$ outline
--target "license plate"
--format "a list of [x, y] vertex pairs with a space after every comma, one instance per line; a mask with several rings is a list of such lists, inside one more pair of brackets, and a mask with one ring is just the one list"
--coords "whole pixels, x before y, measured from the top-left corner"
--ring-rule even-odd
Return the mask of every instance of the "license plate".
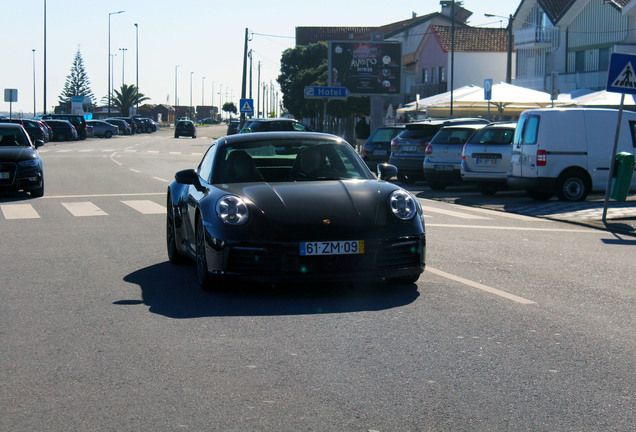
[[475, 164], [477, 165], [488, 166], [497, 165], [497, 159], [488, 159], [479, 158], [475, 159]]
[[9, 179], [10, 177], [10, 173], [8, 172], [0, 172], [0, 179]]
[[376, 155], [380, 156], [380, 155], [384, 156], [388, 153], [387, 152], [386, 150], [375, 150], [371, 153], [374, 155]]
[[417, 146], [402, 146], [402, 149], [400, 149], [404, 152], [416, 152], [417, 150]]
[[301, 242], [299, 251], [301, 256], [314, 255], [333, 255], [356, 254], [364, 254], [364, 240], [356, 240], [354, 241], [330, 241], [308, 242]]
[[452, 165], [434, 165], [434, 170], [441, 171], [451, 171], [454, 169]]

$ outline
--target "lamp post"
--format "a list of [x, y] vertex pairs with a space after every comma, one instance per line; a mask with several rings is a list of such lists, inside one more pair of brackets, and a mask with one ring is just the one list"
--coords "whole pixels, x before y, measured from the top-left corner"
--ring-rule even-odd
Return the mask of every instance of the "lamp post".
[[138, 42], [138, 24], [134, 23], [135, 28], [136, 32], [136, 109], [136, 113], [138, 112], [139, 96], [138, 98], [139, 90], [139, 64], [138, 60], [139, 58], [138, 53], [139, 55]]
[[175, 123], [177, 119], [178, 99], [178, 84], [177, 86], [178, 80], [178, 68], [181, 66], [176, 64], [175, 69], [175, 97], [174, 101], [175, 111]]
[[36, 86], [35, 65], [35, 49], [32, 49], [33, 59], [33, 117], [36, 117]]
[[192, 119], [193, 104], [192, 103], [192, 79], [194, 72], [190, 72], [190, 107], [189, 118]]
[[507, 18], [505, 17], [486, 13], [485, 16], [488, 17], [496, 17], [501, 18], [508, 19], [508, 24], [507, 28], [508, 32], [507, 57], [506, 79], [506, 83], [511, 84], [512, 60], [512, 52], [513, 36], [512, 29], [514, 18], [511, 13]]
[[126, 12], [123, 10], [116, 12], [110, 12], [108, 15], [108, 115], [110, 118], [111, 112], [111, 54], [111, 15], [120, 14]]
[[202, 78], [202, 106], [205, 105], [204, 100], [204, 82], [206, 78], [205, 76], [203, 77]]
[[124, 75], [125, 65], [125, 51], [127, 51], [127, 48], [119, 48], [120, 51], [122, 51], [122, 88], [125, 83]]
[[47, 83], [46, 56], [47, 51], [46, 48], [46, 0], [44, 0], [44, 19], [43, 30], [44, 36], [43, 49], [44, 47], [43, 54], [43, 114], [45, 115], [47, 111], [46, 106], [47, 101], [46, 99]]

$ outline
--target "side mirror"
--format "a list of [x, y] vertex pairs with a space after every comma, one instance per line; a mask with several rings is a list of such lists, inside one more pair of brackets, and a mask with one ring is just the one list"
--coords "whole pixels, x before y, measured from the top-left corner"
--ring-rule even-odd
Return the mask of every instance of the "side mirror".
[[190, 185], [194, 185], [197, 190], [202, 191], [206, 189], [201, 185], [198, 173], [193, 169], [187, 169], [177, 172], [175, 175], [175, 179], [177, 183]]
[[397, 177], [398, 170], [396, 166], [391, 164], [386, 163], [382, 163], [377, 165], [377, 175], [380, 180], [385, 180], [387, 181], [394, 177]]
[[42, 146], [44, 146], [44, 141], [40, 140], [35, 140], [34, 145], [36, 149]]

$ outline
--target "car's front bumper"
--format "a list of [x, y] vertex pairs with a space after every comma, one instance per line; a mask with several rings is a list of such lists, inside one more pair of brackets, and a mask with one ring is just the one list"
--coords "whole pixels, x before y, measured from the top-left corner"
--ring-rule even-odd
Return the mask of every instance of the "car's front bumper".
[[384, 240], [365, 239], [364, 253], [348, 255], [335, 255], [301, 256], [299, 252], [299, 242], [274, 242], [254, 244], [224, 242], [213, 238], [208, 233], [206, 244], [206, 255], [210, 274], [239, 278], [244, 280], [274, 283], [293, 282], [319, 282], [342, 281], [375, 280], [413, 276], [421, 274], [425, 267], [425, 234], [416, 235], [400, 238]]

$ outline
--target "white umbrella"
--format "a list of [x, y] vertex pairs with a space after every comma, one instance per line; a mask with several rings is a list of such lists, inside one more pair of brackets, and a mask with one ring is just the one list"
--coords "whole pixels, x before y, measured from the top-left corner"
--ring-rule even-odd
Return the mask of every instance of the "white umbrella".
[[[582, 107], [590, 107], [594, 106], [601, 107], [620, 107], [621, 93], [608, 92], [605, 90], [595, 92], [591, 93], [576, 98], [572, 98], [569, 104]], [[625, 94], [624, 105], [636, 105], [636, 101], [633, 94]]]
[[[420, 102], [410, 102], [404, 107], [397, 110], [398, 113], [406, 113], [418, 111], [425, 111], [429, 106], [450, 102], [451, 92], [447, 90], [447, 92], [442, 93], [418, 100]], [[459, 98], [475, 92], [483, 94], [483, 88], [473, 85], [467, 85], [453, 90], [453, 101], [455, 101]]]

